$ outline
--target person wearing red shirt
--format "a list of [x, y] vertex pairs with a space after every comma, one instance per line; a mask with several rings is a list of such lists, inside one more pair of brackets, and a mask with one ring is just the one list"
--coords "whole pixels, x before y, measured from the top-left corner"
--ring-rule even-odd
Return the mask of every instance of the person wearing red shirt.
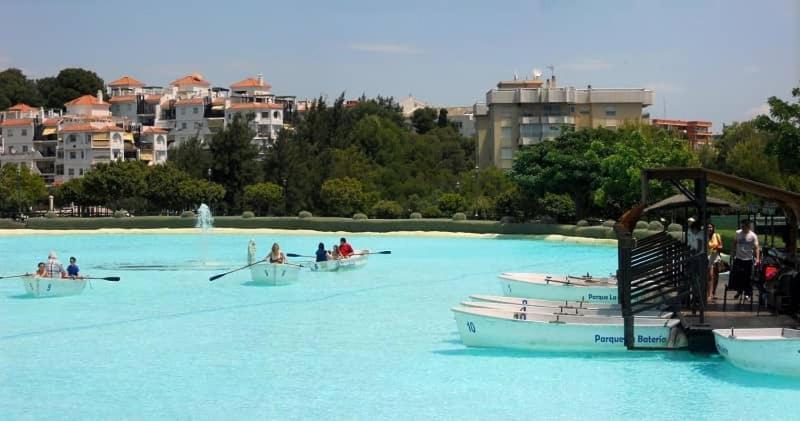
[[354, 251], [352, 247], [346, 240], [343, 236], [340, 240], [339, 252], [342, 257], [349, 257], [354, 254]]

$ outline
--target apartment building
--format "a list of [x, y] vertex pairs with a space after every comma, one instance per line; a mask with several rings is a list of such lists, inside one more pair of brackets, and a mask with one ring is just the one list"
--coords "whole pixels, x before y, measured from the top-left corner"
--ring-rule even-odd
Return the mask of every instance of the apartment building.
[[704, 145], [711, 145], [711, 141], [713, 134], [711, 131], [712, 122], [695, 120], [691, 121], [666, 119], [652, 119], [651, 124], [661, 127], [688, 140], [692, 149], [697, 149]]
[[475, 124], [475, 120], [472, 107], [446, 107], [448, 121], [456, 127], [461, 135], [468, 138], [476, 135]]
[[575, 129], [603, 127], [613, 129], [628, 121], [643, 122], [642, 110], [653, 103], [653, 91], [645, 89], [600, 89], [589, 86], [584, 89], [557, 86], [555, 76], [549, 79], [541, 79], [539, 74], [534, 74], [532, 79], [503, 81], [499, 82], [496, 88], [487, 92], [485, 103], [476, 103], [473, 108], [477, 138], [477, 165], [484, 167], [493, 166], [505, 169], [510, 169], [514, 156], [520, 148], [553, 139], [561, 134], [563, 128]]
[[225, 112], [225, 121], [227, 125], [237, 114], [243, 118], [251, 116], [250, 127], [256, 134], [253, 141], [260, 149], [262, 153], [272, 146], [280, 130], [284, 125], [283, 116], [287, 105], [293, 106], [294, 102], [287, 103], [287, 97], [283, 97], [280, 103], [271, 92], [271, 85], [263, 80], [263, 76], [259, 74], [254, 78], [247, 78], [231, 85], [231, 101]]
[[20, 103], [0, 112], [0, 165], [10, 164], [27, 166], [31, 171], [41, 174], [47, 183], [52, 183], [55, 173], [55, 164], [57, 140], [56, 131], [60, 115], [59, 111], [48, 111]]

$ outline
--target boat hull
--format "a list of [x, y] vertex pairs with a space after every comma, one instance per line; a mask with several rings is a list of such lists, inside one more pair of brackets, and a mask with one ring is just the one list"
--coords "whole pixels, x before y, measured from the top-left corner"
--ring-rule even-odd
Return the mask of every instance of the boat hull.
[[85, 288], [87, 280], [83, 279], [79, 279], [43, 278], [31, 276], [22, 277], [25, 289], [28, 295], [39, 298], [69, 296], [81, 294]]
[[516, 297], [488, 295], [475, 294], [469, 296], [473, 301], [497, 303], [515, 305], [524, 305], [540, 307], [559, 308], [574, 308], [597, 309], [613, 309], [620, 310], [619, 304], [588, 304], [587, 302], [575, 301], [566, 301], [560, 300], [558, 301]]
[[765, 329], [733, 329], [733, 337], [731, 337], [731, 329], [717, 329], [713, 330], [717, 351], [734, 366], [749, 371], [786, 376], [800, 377], [800, 332], [786, 329], [795, 333], [796, 337], [783, 337], [781, 328], [767, 328]]
[[[526, 315], [524, 320], [514, 317], [521, 317], [485, 309], [467, 309], [458, 307], [452, 309], [462, 341], [467, 347], [486, 347], [541, 351], [600, 352], [623, 352], [628, 350], [624, 344], [624, 329], [621, 319], [585, 317], [582, 322], [573, 322], [575, 316], [560, 316]], [[686, 336], [678, 329], [678, 320], [636, 319], [634, 332], [636, 348], [682, 348], [687, 346]]]
[[508, 274], [504, 274], [499, 276], [503, 294], [512, 297], [520, 297], [558, 301], [577, 301], [592, 304], [618, 304], [618, 286], [605, 283], [595, 286], [586, 286], [582, 284], [563, 283], [544, 280], [517, 278]]
[[292, 284], [298, 281], [300, 266], [288, 264], [279, 264], [261, 263], [250, 267], [251, 279], [253, 284], [272, 286], [280, 286]]
[[[500, 303], [482, 302], [481, 301], [473, 302], [464, 301], [460, 304], [465, 307], [484, 308], [492, 309], [511, 312], [520, 312], [542, 314], [556, 314], [569, 315], [609, 317], [622, 318], [621, 310], [617, 309], [591, 309], [571, 307], [544, 307], [533, 305], [517, 305]], [[649, 311], [644, 311], [637, 314], [636, 317], [647, 318], [654, 318], [667, 319], [671, 318], [674, 314], [673, 312]]]

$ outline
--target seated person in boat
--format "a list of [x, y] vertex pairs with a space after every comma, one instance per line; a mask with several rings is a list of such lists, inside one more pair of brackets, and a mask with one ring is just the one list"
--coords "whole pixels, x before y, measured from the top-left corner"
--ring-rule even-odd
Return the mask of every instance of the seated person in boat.
[[268, 255], [269, 263], [274, 264], [283, 264], [287, 262], [286, 258], [283, 252], [282, 252], [278, 243], [274, 243], [272, 246], [271, 251]]
[[37, 270], [35, 274], [36, 277], [45, 277], [46, 273], [46, 266], [44, 262], [39, 262], [37, 268]]
[[344, 237], [340, 238], [339, 252], [342, 257], [345, 258], [349, 257], [354, 254], [354, 252], [352, 246], [348, 243]]
[[330, 253], [331, 257], [331, 259], [338, 260], [342, 258], [341, 253], [340, 255], [340, 250], [338, 245], [333, 245], [332, 252]]
[[66, 278], [67, 274], [62, 265], [57, 259], [57, 254], [55, 251], [51, 251], [48, 256], [48, 259], [45, 270], [45, 277], [50, 278]]
[[326, 250], [325, 249], [324, 243], [319, 243], [318, 248], [316, 252], [316, 262], [323, 262], [328, 260], [331, 259], [331, 254]]
[[70, 263], [67, 268], [67, 273], [68, 277], [75, 279], [76, 278], [82, 278], [79, 274], [80, 270], [78, 265], [76, 263], [76, 258], [74, 257], [70, 257], [69, 261]]

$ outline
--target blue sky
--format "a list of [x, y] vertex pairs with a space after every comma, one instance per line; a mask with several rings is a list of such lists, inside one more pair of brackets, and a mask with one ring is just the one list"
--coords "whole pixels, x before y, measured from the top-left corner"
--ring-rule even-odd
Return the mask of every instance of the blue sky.
[[559, 85], [606, 87], [647, 87], [656, 90], [656, 103], [648, 109], [653, 117], [671, 118], [712, 120], [719, 131], [722, 123], [745, 119], [762, 110], [768, 96], [789, 97], [791, 88], [800, 85], [800, 1], [776, 1], [490, 1], [353, 1], [331, 2], [303, 1], [80, 1], [0, 0], [6, 42], [0, 43], [0, 68], [18, 67], [34, 78], [55, 74], [60, 68], [76, 66], [93, 69], [108, 82], [126, 73], [150, 85], [165, 85], [186, 73], [200, 72], [215, 85], [225, 86], [261, 71], [276, 93], [312, 98], [321, 94], [333, 97], [345, 90], [347, 97], [381, 94], [399, 99], [409, 94], [438, 106], [470, 105], [485, 98], [485, 93], [499, 80], [554, 65]]

